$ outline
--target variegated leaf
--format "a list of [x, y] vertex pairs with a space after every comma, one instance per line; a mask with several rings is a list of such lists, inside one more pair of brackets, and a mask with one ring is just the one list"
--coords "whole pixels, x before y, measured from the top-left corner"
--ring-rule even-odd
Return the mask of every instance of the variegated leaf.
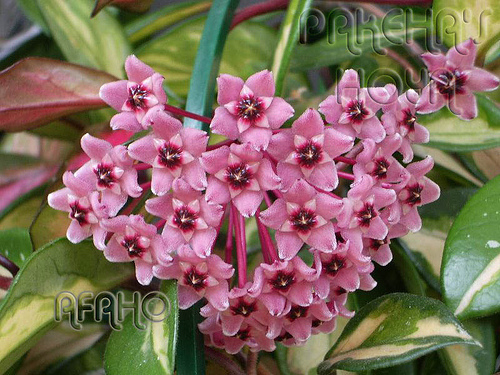
[[500, 311], [500, 263], [500, 175], [482, 187], [468, 202], [464, 207], [453, 224], [446, 241], [441, 271], [441, 280], [444, 299], [446, 303], [458, 317], [463, 319], [491, 314]]
[[430, 298], [408, 294], [394, 293], [379, 298], [371, 302], [359, 310], [355, 316], [348, 323], [337, 342], [332, 348], [318, 368], [318, 373], [322, 375], [333, 374], [336, 368], [351, 371], [362, 371], [393, 366], [408, 361], [445, 346], [456, 344], [464, 344], [479, 345], [475, 341], [448, 309], [439, 301]]
[[167, 375], [174, 374], [175, 353], [177, 340], [178, 320], [177, 285], [175, 281], [163, 281], [160, 291], [165, 295], [166, 299], [154, 297], [150, 300], [148, 309], [154, 319], [143, 317], [140, 323], [143, 327], [135, 326], [133, 319], [133, 314], [129, 314], [123, 324], [123, 329], [112, 333], [106, 346], [105, 359], [105, 370], [108, 375], [138, 374], [140, 373], [154, 375], [161, 374]]

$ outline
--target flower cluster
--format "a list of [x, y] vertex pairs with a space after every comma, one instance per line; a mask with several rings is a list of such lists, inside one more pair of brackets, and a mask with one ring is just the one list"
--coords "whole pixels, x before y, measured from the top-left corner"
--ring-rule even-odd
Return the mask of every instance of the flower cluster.
[[[63, 174], [64, 188], [49, 195], [49, 204], [54, 208], [68, 212], [72, 221], [66, 236], [75, 243], [92, 235], [96, 247], [112, 262], [135, 261], [137, 280], [142, 284], [149, 284], [153, 277], [178, 280], [179, 307], [184, 310], [203, 298], [207, 302], [200, 312], [205, 319], [199, 327], [211, 345], [236, 353], [246, 344], [252, 350], [274, 351], [276, 340], [288, 345], [301, 345], [313, 334], [333, 331], [337, 315], [349, 317], [354, 315], [346, 306], [348, 294], [357, 290], [371, 290], [377, 284], [371, 276], [375, 262], [382, 266], [391, 262], [390, 240], [420, 229], [421, 222], [417, 208], [439, 198], [439, 187], [425, 176], [434, 166], [431, 157], [415, 162], [411, 144], [428, 142], [429, 135], [425, 127], [418, 124], [417, 113], [435, 111], [446, 104], [462, 118], [472, 118], [476, 112], [471, 90], [490, 89], [498, 86], [498, 78], [472, 65], [475, 53], [474, 44], [469, 40], [444, 56], [423, 55], [432, 73], [430, 83], [420, 96], [412, 89], [399, 96], [395, 86], [361, 88], [358, 75], [354, 70], [347, 70], [337, 86], [336, 91], [319, 105], [319, 110], [309, 108], [286, 128], [281, 127], [295, 114], [293, 109], [284, 99], [275, 96], [274, 76], [266, 69], [245, 80], [225, 74], [218, 78], [218, 107], [210, 123], [211, 132], [227, 136], [227, 141], [207, 146], [208, 134], [201, 130], [182, 127], [181, 122], [167, 113], [166, 96], [161, 87], [163, 77], [131, 55], [125, 65], [129, 80], [105, 84], [101, 90], [101, 98], [119, 112], [111, 121], [112, 128], [136, 132], [148, 130], [146, 135], [125, 146], [115, 146], [86, 134], [80, 144], [90, 160], [77, 171]], [[255, 220], [263, 261], [251, 271], [247, 266], [246, 223]], [[146, 200], [145, 209], [153, 219], [146, 221], [142, 215], [128, 215], [150, 187], [155, 196]], [[138, 172], [151, 177], [151, 183], [138, 185]], [[225, 236], [225, 251], [216, 247], [216, 238]]]

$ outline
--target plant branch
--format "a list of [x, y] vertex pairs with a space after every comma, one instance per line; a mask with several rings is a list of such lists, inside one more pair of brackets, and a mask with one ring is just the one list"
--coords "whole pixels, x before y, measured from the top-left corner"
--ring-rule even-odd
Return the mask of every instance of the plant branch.
[[273, 12], [279, 10], [286, 9], [289, 2], [288, 0], [270, 0], [249, 6], [237, 12], [233, 19], [230, 29], [232, 29], [241, 23], [247, 20], [257, 16]]
[[5, 268], [15, 277], [18, 271], [19, 271], [19, 267], [13, 262], [1, 254], [0, 255], [0, 266], [4, 267]]
[[249, 351], [247, 355], [246, 364], [246, 374], [249, 375], [257, 375], [258, 352]]
[[181, 116], [186, 117], [197, 120], [203, 122], [207, 124], [210, 124], [212, 120], [211, 118], [199, 115], [167, 104], [164, 105], [164, 110]]
[[217, 364], [227, 370], [229, 374], [240, 375], [245, 375], [245, 373], [238, 363], [237, 363], [227, 356], [219, 351], [209, 347], [205, 347], [205, 353], [207, 358], [213, 362]]

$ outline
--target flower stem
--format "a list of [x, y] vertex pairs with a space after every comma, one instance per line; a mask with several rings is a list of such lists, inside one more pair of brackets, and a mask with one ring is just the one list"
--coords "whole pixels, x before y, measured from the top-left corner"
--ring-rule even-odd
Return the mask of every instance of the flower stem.
[[208, 151], [220, 148], [220, 147], [228, 145], [226, 146], [228, 146], [235, 142], [236, 141], [232, 140], [228, 139], [229, 140], [222, 141], [213, 145], [208, 145], [206, 149]]
[[231, 24], [230, 29], [232, 29], [241, 23], [256, 16], [264, 14], [273, 12], [279, 10], [286, 9], [289, 1], [287, 0], [270, 0], [249, 6], [236, 13]]
[[164, 219], [162, 219], [160, 220], [154, 224], [157, 228], [158, 229], [162, 228], [166, 223], [166, 220]]
[[239, 364], [232, 360], [228, 356], [217, 350], [209, 347], [205, 347], [205, 353], [207, 358], [213, 362], [217, 364], [226, 370], [229, 374], [240, 375], [245, 375], [244, 371], [241, 368]]
[[0, 254], [0, 266], [1, 266], [8, 270], [13, 276], [13, 277], [16, 276], [17, 272], [19, 271], [19, 267], [17, 265], [7, 258]]
[[169, 112], [185, 117], [191, 118], [205, 123], [210, 124], [212, 120], [211, 118], [199, 115], [167, 104], [166, 103], [164, 109]]
[[247, 355], [246, 366], [246, 371], [247, 375], [257, 375], [258, 352], [254, 352], [250, 350]]
[[354, 159], [342, 156], [337, 156], [339, 157], [334, 158], [334, 161], [338, 162], [342, 162], [346, 164], [353, 165], [357, 164], [356, 163], [356, 160]]
[[338, 176], [341, 178], [343, 178], [349, 180], [354, 181], [355, 177], [354, 175], [349, 173], [338, 171], [337, 172]]
[[262, 247], [262, 251], [264, 259], [267, 263], [271, 264], [278, 260], [277, 253], [273, 242], [267, 229], [264, 225], [260, 220], [259, 216], [260, 210], [256, 212], [255, 218], [257, 225], [259, 237]]
[[235, 223], [236, 245], [237, 258], [238, 274], [238, 284], [240, 288], [244, 287], [246, 283], [247, 262], [246, 253], [245, 223], [243, 216], [239, 213], [234, 205], [230, 206], [232, 207]]
[[152, 166], [146, 163], [137, 163], [139, 164], [134, 164], [134, 168], [138, 171], [145, 170], [152, 168]]
[[225, 262], [229, 264], [233, 263], [232, 262], [233, 243], [234, 223], [234, 213], [231, 206], [229, 213], [229, 217], [227, 235], [226, 243], [225, 248]]

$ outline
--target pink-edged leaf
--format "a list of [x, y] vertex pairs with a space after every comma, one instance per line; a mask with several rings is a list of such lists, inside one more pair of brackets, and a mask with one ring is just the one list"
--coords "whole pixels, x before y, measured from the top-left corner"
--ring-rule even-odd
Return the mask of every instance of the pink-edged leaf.
[[125, 10], [133, 12], [142, 13], [148, 11], [152, 4], [154, 0], [96, 0], [95, 3], [94, 8], [90, 16], [93, 17], [99, 13], [105, 6], [111, 5], [119, 7]]
[[114, 76], [104, 72], [65, 62], [51, 59], [29, 57], [18, 62], [0, 73], [0, 130], [7, 131], [20, 131], [34, 128], [66, 115], [98, 108], [107, 106], [99, 97], [99, 89], [105, 83], [117, 80]]

